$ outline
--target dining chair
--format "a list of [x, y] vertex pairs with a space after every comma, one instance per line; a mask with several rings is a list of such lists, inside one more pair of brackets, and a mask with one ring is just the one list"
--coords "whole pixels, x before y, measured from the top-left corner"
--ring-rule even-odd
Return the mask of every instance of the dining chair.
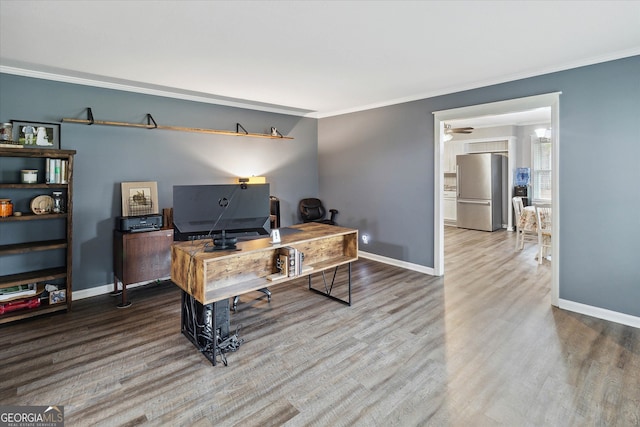
[[538, 240], [538, 264], [542, 264], [543, 256], [546, 256], [547, 251], [545, 249], [551, 250], [551, 239], [552, 235], [551, 230], [551, 207], [544, 207], [536, 206], [536, 216]]
[[524, 227], [525, 221], [522, 220], [522, 216], [524, 211], [524, 205], [521, 197], [514, 197], [512, 199], [515, 212], [516, 236], [516, 243], [515, 250], [522, 250], [524, 247], [524, 241], [527, 240], [533, 242], [537, 241], [537, 233], [533, 230], [529, 230]]

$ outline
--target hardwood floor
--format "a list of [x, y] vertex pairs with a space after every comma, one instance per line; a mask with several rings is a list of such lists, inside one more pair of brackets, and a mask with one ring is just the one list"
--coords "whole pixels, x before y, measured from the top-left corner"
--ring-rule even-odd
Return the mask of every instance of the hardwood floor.
[[[552, 308], [549, 303], [550, 263], [536, 264], [534, 244], [514, 253], [515, 234], [502, 231], [488, 233], [446, 227], [445, 237], [446, 277], [438, 278], [364, 259], [353, 264], [353, 306], [348, 307], [308, 291], [306, 278], [275, 286], [270, 304], [260, 292], [244, 295], [232, 320], [245, 342], [237, 352], [228, 354], [229, 365], [212, 366], [180, 332], [180, 292], [169, 281], [130, 290], [131, 308], [117, 309], [118, 300], [106, 295], [74, 302], [72, 312], [0, 326], [0, 405], [64, 405], [66, 426], [128, 426], [143, 425], [204, 426], [217, 425], [266, 426], [640, 426], [640, 330]], [[343, 286], [346, 269], [338, 274]]]

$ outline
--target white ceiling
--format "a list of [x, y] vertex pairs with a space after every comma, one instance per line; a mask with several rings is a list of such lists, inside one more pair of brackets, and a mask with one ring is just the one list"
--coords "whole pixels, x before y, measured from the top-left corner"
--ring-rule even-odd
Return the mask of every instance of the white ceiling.
[[640, 54], [640, 1], [170, 1], [102, 0], [86, 1], [0, 0], [0, 71], [89, 84], [316, 117], [322, 117], [434, 96], [609, 60]]

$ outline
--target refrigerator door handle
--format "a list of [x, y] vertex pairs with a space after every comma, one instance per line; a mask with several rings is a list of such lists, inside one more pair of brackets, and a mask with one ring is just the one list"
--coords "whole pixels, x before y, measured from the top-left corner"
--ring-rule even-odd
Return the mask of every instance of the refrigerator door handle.
[[457, 196], [459, 199], [460, 195], [460, 172], [459, 167], [456, 162], [456, 184]]
[[480, 201], [466, 200], [462, 200], [458, 199], [457, 202], [463, 204], [467, 204], [484, 205], [488, 206], [492, 203], [489, 201]]

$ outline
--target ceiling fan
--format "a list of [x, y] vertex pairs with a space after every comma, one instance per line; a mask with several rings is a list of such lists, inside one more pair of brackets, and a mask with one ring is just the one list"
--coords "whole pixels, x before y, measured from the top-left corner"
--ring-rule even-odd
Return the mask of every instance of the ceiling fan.
[[444, 140], [447, 141], [451, 140], [453, 138], [453, 134], [471, 134], [474, 128], [472, 127], [468, 127], [452, 128], [451, 125], [445, 123], [444, 126], [444, 130], [445, 136]]
[[475, 129], [472, 127], [468, 127], [452, 128], [450, 124], [445, 124], [444, 126], [445, 130], [445, 134], [452, 134], [456, 133], [465, 134], [470, 134]]

